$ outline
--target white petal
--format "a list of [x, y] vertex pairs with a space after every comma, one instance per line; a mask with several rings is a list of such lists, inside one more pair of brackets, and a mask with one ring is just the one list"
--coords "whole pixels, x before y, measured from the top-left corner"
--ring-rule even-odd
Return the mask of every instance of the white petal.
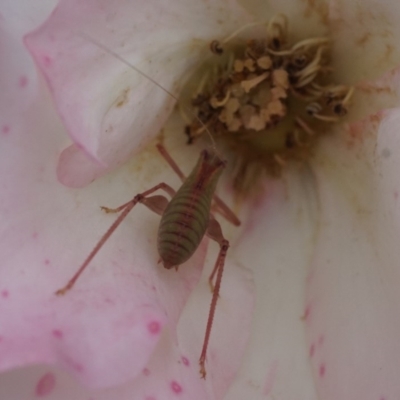
[[400, 28], [398, 22], [400, 15], [400, 3], [392, 0], [364, 0], [360, 2], [341, 0], [330, 0], [328, 24], [333, 42], [333, 61], [335, 70], [342, 83], [352, 83], [362, 80], [373, 80], [400, 64], [400, 52], [398, 44], [398, 38], [400, 34]]
[[268, 182], [266, 191], [252, 208], [252, 217], [247, 223], [235, 256], [242, 264], [253, 270], [256, 284], [256, 309], [253, 322], [253, 331], [249, 347], [239, 377], [226, 398], [232, 400], [247, 398], [258, 400], [267, 398], [286, 399], [317, 399], [309, 365], [303, 321], [304, 309], [305, 283], [309, 261], [312, 253], [314, 242], [316, 214], [316, 196], [313, 178], [309, 171], [289, 173], [287, 182]]
[[318, 392], [323, 400], [396, 399], [400, 394], [400, 384], [397, 376], [400, 368], [400, 320], [398, 316], [400, 273], [398, 262], [400, 258], [399, 247], [400, 227], [398, 197], [400, 186], [399, 174], [400, 144], [398, 137], [400, 115], [397, 110], [381, 121], [382, 115], [374, 116], [362, 123], [352, 125], [344, 134], [326, 140], [319, 153], [315, 168], [317, 174], [321, 215], [315, 256], [308, 283], [307, 330], [311, 361]]

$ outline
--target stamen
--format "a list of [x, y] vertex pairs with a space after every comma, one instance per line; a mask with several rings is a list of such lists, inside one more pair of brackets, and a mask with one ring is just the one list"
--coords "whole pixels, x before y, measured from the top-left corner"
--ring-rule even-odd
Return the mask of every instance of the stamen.
[[296, 117], [295, 120], [298, 125], [307, 133], [311, 136], [315, 135], [315, 133], [300, 117]]
[[221, 46], [220, 42], [216, 40], [213, 40], [210, 44], [210, 48], [213, 53], [217, 55], [222, 55], [223, 53], [223, 48]]
[[339, 121], [339, 117], [332, 116], [328, 116], [320, 114], [314, 114], [313, 117], [319, 120], [327, 122], [335, 122]]
[[229, 89], [228, 91], [223, 99], [219, 101], [215, 96], [210, 99], [210, 105], [215, 109], [223, 106], [228, 102], [231, 93]]
[[298, 43], [292, 47], [292, 52], [296, 52], [297, 50], [305, 48], [307, 49], [311, 47], [330, 44], [328, 43], [331, 41], [327, 38], [320, 37], [318, 38], [312, 38], [306, 39]]
[[269, 73], [267, 72], [265, 73], [249, 80], [242, 81], [241, 84], [241, 85], [246, 93], [249, 93], [251, 89], [252, 89], [255, 87], [269, 76]]
[[343, 99], [342, 104], [343, 105], [347, 104], [350, 100], [354, 92], [354, 87], [350, 87], [347, 93], [345, 98]]
[[266, 26], [266, 36], [256, 39], [233, 42], [242, 31], [263, 23], [247, 24], [222, 41], [214, 40], [211, 45], [215, 53], [223, 44], [223, 55], [218, 58], [218, 64], [211, 64], [198, 80], [199, 84], [192, 102], [204, 127], [195, 120], [186, 129], [190, 144], [202, 136], [202, 132], [210, 130], [216, 139], [223, 142], [226, 148], [233, 153], [235, 168], [234, 184], [237, 190], [247, 190], [265, 171], [275, 176], [293, 160], [303, 161], [312, 155], [312, 148], [321, 134], [326, 132], [325, 123], [337, 123], [346, 114], [354, 92], [354, 88], [328, 81], [332, 71], [329, 55], [329, 38], [323, 37], [306, 38], [296, 43], [289, 38], [288, 20], [285, 15], [281, 14], [271, 19]]

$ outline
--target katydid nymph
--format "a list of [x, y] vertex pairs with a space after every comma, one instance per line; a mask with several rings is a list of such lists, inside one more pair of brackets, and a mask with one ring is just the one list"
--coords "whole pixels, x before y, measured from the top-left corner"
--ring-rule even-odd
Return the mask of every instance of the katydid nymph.
[[[218, 212], [234, 225], [239, 226], [240, 222], [235, 215], [215, 193], [217, 183], [227, 163], [219, 157], [216, 150], [203, 150], [191, 174], [186, 178], [165, 148], [159, 144], [157, 149], [183, 182], [181, 187], [176, 191], [167, 184], [163, 182], [137, 195], [128, 202], [114, 209], [102, 207], [105, 212], [110, 213], [122, 212], [102, 237], [77, 271], [64, 287], [57, 291], [56, 295], [62, 295], [72, 288], [82, 273], [112, 234], [138, 202], [152, 211], [161, 216], [157, 240], [160, 259], [166, 269], [177, 268], [191, 257], [197, 249], [205, 235], [218, 243], [220, 247], [219, 253], [209, 280], [212, 292], [212, 298], [202, 350], [199, 360], [201, 377], [205, 379], [206, 373], [205, 365], [208, 345], [222, 278], [224, 265], [229, 243], [223, 235], [220, 225], [211, 213]], [[133, 66], [128, 63], [128, 65], [160, 87], [175, 98], [171, 93]], [[127, 64], [122, 58], [92, 40], [91, 41]], [[164, 195], [152, 194], [161, 189], [170, 196], [170, 201]]]

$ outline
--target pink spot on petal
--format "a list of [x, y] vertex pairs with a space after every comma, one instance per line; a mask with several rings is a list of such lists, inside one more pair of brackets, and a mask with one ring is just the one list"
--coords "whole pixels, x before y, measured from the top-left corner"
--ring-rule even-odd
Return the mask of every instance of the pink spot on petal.
[[77, 362], [68, 356], [65, 356], [65, 362], [72, 368], [76, 371], [78, 372], [82, 372], [84, 370], [83, 365]]
[[307, 321], [309, 319], [311, 311], [311, 306], [310, 304], [308, 305], [307, 306], [304, 312], [303, 319]]
[[1, 292], [1, 296], [4, 298], [8, 298], [9, 296], [9, 292], [8, 290], [4, 290]]
[[318, 340], [318, 345], [321, 346], [323, 345], [324, 341], [324, 335], [320, 335], [319, 339]]
[[326, 369], [325, 364], [321, 364], [319, 368], [319, 375], [322, 379], [325, 375]]
[[398, 191], [395, 191], [394, 193], [394, 197], [397, 202], [397, 200], [399, 195]]
[[74, 363], [73, 365], [72, 363], [72, 367], [78, 372], [82, 372], [83, 371], [83, 367], [82, 364], [78, 363]]
[[19, 87], [21, 88], [25, 88], [27, 86], [28, 82], [28, 78], [24, 75], [22, 75], [21, 77], [20, 75], [19, 82]]
[[56, 379], [53, 373], [48, 373], [41, 377], [36, 386], [35, 392], [37, 396], [41, 397], [49, 395], [54, 389], [55, 387]]
[[149, 376], [150, 374], [150, 370], [148, 368], [144, 368], [142, 372], [144, 374], [142, 375]]
[[155, 400], [157, 399], [153, 396], [147, 396], [146, 395], [145, 400]]
[[52, 332], [52, 334], [55, 338], [60, 339], [62, 339], [64, 335], [62, 331], [58, 329], [54, 329]]
[[147, 327], [148, 327], [149, 332], [152, 334], [156, 334], [160, 333], [161, 329], [161, 325], [160, 324], [158, 321], [153, 321], [149, 323]]
[[171, 388], [174, 393], [179, 394], [182, 392], [182, 388], [180, 384], [175, 381], [172, 381], [171, 384]]
[[32, 237], [33, 239], [37, 239], [39, 235], [38, 232], [35, 231], [32, 235]]
[[45, 259], [44, 262], [45, 265], [49, 265], [50, 264], [50, 260], [49, 259]]
[[315, 344], [313, 344], [310, 346], [309, 353], [310, 358], [312, 358], [315, 352]]
[[42, 61], [44, 66], [46, 67], [50, 67], [52, 63], [52, 58], [48, 56], [47, 57], [46, 55], [42, 57]]
[[2, 129], [2, 133], [4, 134], [8, 134], [10, 131], [10, 126], [8, 125], [3, 125]]
[[182, 361], [185, 366], [189, 366], [190, 364], [189, 359], [184, 356], [182, 356], [181, 359]]

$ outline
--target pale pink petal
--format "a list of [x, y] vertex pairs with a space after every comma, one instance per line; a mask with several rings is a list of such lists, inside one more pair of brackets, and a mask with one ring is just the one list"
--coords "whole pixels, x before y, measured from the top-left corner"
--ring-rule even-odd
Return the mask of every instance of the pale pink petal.
[[[64, 0], [41, 28], [26, 37], [26, 43], [49, 84], [59, 112], [73, 141], [99, 164], [102, 169], [109, 170], [126, 161], [133, 153], [138, 151], [159, 132], [170, 112], [175, 101], [170, 95], [112, 55], [90, 42], [89, 36], [129, 61], [169, 91], [178, 93], [184, 81], [184, 76], [199, 60], [200, 55], [209, 54], [209, 41], [219, 37], [223, 37], [248, 21], [247, 14], [232, 0], [228, 2], [182, 1], [169, 2], [160, 0], [156, 2], [130, 1], [110, 1], [92, 0], [88, 1]], [[71, 175], [75, 175], [74, 157], [70, 160], [64, 156], [62, 171], [72, 170]], [[87, 184], [91, 181], [94, 174], [88, 171]]]
[[397, 374], [400, 369], [400, 320], [398, 314], [400, 276], [399, 261], [400, 213], [398, 198], [400, 187], [399, 173], [400, 145], [398, 134], [400, 115], [397, 110], [390, 113], [373, 116], [369, 119], [349, 127], [345, 134], [327, 140], [321, 148], [314, 166], [317, 176], [321, 215], [313, 266], [309, 276], [307, 292], [307, 335], [310, 357], [318, 393], [325, 400], [357, 400], [361, 399], [386, 400], [400, 398], [400, 385]]
[[329, 0], [328, 25], [333, 42], [333, 59], [334, 65], [341, 82], [352, 83], [362, 80], [367, 80], [375, 79], [400, 64], [400, 52], [398, 44], [398, 39], [400, 32], [398, 21], [400, 17], [400, 3], [392, 0], [367, 0], [360, 2], [341, 0]]
[[2, 25], [6, 26], [6, 30], [13, 35], [19, 38], [36, 28], [49, 16], [57, 4], [57, 0], [43, 0], [39, 2], [27, 2], [24, 0], [2, 0], [0, 7], [0, 20]]
[[206, 278], [192, 296], [190, 302], [180, 322], [178, 332], [179, 346], [168, 328], [164, 330], [152, 356], [136, 378], [119, 387], [103, 390], [92, 390], [83, 387], [64, 373], [49, 367], [32, 367], [0, 374], [0, 398], [17, 398], [21, 400], [31, 400], [33, 393], [37, 398], [45, 397], [49, 400], [85, 400], [89, 399], [104, 400], [118, 399], [171, 400], [175, 399], [192, 400], [222, 399], [228, 387], [234, 378], [244, 350], [251, 322], [253, 302], [253, 287], [249, 280], [249, 272], [244, 268], [228, 262], [211, 340], [209, 359], [207, 363], [207, 377], [205, 381], [200, 378], [198, 362], [211, 294]]
[[34, 29], [45, 19], [46, 19], [55, 5], [55, 0], [45, 0], [39, 4], [27, 3], [22, 0], [3, 0], [0, 5], [0, 85], [1, 89], [0, 104], [0, 134], [8, 134], [12, 129], [11, 123], [31, 102], [35, 95], [37, 88], [37, 77], [33, 62], [31, 58], [24, 49], [21, 41], [21, 37], [30, 30]]
[[[55, 172], [58, 156], [65, 142], [63, 129], [53, 109], [49, 96], [43, 89], [39, 79], [33, 102], [11, 122], [12, 130], [1, 136], [0, 181], [2, 196], [0, 211], [2, 218], [0, 256], [0, 370], [5, 370], [29, 364], [57, 364], [86, 385], [100, 387], [116, 385], [138, 376], [149, 362], [162, 373], [171, 373], [170, 379], [177, 379], [158, 356], [158, 352], [173, 351], [174, 356], [168, 359], [172, 366], [184, 356], [192, 363], [190, 378], [202, 387], [197, 364], [205, 326], [204, 318], [197, 340], [182, 353], [178, 346], [186, 346], [187, 323], [181, 321], [178, 336], [174, 333], [182, 310], [200, 275], [207, 243], [203, 242], [193, 258], [177, 271], [165, 271], [157, 262], [156, 238], [158, 217], [139, 205], [125, 221], [94, 260], [71, 291], [61, 298], [53, 293], [65, 284], [115, 218], [100, 211], [99, 205], [116, 206], [129, 200], [134, 194], [162, 181], [177, 185], [178, 181], [155, 150], [143, 152], [116, 173], [99, 180], [84, 190], [67, 189], [58, 183]], [[245, 280], [241, 286], [241, 273], [233, 268], [232, 286], [235, 292], [225, 292], [230, 286], [223, 286], [220, 303], [226, 308], [218, 311], [219, 318], [229, 311], [222, 321], [231, 319], [230, 310], [238, 310], [236, 316], [241, 323], [241, 336], [233, 328], [226, 337], [218, 333], [222, 326], [216, 316], [216, 329], [210, 347], [213, 351], [209, 361], [210, 375], [208, 382], [218, 394], [224, 392], [232, 380], [239, 365], [248, 336], [252, 305], [252, 292]], [[158, 344], [166, 323], [171, 333], [172, 345]], [[206, 289], [199, 306], [206, 314], [210, 301], [208, 285], [204, 283]], [[237, 349], [233, 356], [227, 348], [214, 350], [227, 342]], [[235, 326], [238, 321], [234, 317], [226, 326]], [[214, 372], [219, 365], [224, 370], [221, 374]], [[192, 387], [188, 392], [204, 393]]]
[[307, 170], [289, 173], [284, 183], [275, 181], [266, 183], [267, 189], [252, 207], [252, 215], [246, 223], [238, 248], [234, 252], [235, 260], [253, 270], [256, 287], [256, 307], [253, 319], [253, 327], [250, 341], [239, 376], [227, 395], [228, 400], [253, 399], [301, 399], [316, 400], [317, 397], [309, 365], [308, 350], [305, 344], [304, 321], [304, 311], [305, 283], [308, 267], [314, 244], [314, 236], [316, 232], [318, 212], [315, 185], [311, 172]]
[[[62, 126], [55, 114], [47, 93], [43, 93], [42, 84], [30, 70], [36, 81], [35, 90], [22, 115], [17, 103], [9, 114], [9, 128], [3, 132], [0, 158], [2, 197], [0, 212], [2, 216], [1, 240], [0, 319], [0, 369], [5, 370], [29, 364], [45, 363], [58, 365], [86, 385], [100, 387], [116, 385], [141, 374], [147, 363], [164, 374], [169, 371], [173, 375], [173, 368], [165, 369], [162, 352], [174, 351], [168, 362], [174, 364], [178, 354], [181, 365], [183, 355], [177, 346], [177, 335], [171, 334], [172, 343], [160, 341], [165, 324], [173, 332], [188, 297], [199, 278], [205, 255], [206, 241], [202, 244], [193, 258], [177, 272], [164, 270], [157, 264], [156, 237], [158, 217], [145, 210], [134, 210], [102, 250], [72, 290], [63, 297], [55, 297], [54, 292], [65, 284], [116, 216], [102, 214], [98, 205], [116, 206], [129, 200], [135, 193], [161, 181], [177, 184], [178, 180], [166, 166], [164, 161], [154, 152], [144, 152], [117, 174], [101, 179], [83, 191], [67, 189], [58, 184], [55, 173], [58, 156], [65, 145]], [[208, 381], [218, 393], [224, 392], [232, 380], [240, 362], [248, 334], [251, 313], [252, 295], [248, 289], [240, 299], [222, 291], [221, 301], [228, 310], [237, 308], [235, 300], [245, 305], [237, 313], [242, 323], [242, 335], [236, 335], [234, 329], [223, 342], [231, 343], [237, 350], [233, 357], [225, 348], [210, 360], [210, 377]], [[205, 325], [196, 344], [185, 351], [185, 356], [192, 364], [190, 378], [195, 382], [187, 393], [202, 393], [204, 382], [200, 381], [197, 363]], [[53, 378], [46, 377], [39, 385], [45, 393], [54, 384]], [[210, 348], [214, 348], [221, 341], [216, 320], [216, 332]], [[203, 311], [208, 309], [210, 295], [208, 290], [201, 303]], [[213, 364], [225, 367], [222, 374], [213, 373]], [[179, 337], [186, 337], [186, 324], [181, 322]], [[240, 284], [234, 284], [235, 292], [240, 293]], [[143, 387], [135, 383], [133, 387]]]
[[107, 168], [100, 164], [89, 156], [75, 144], [74, 144], [62, 150], [57, 167], [57, 177], [60, 182], [69, 187], [78, 188], [82, 188], [104, 174]]
[[182, 267], [179, 272], [171, 271], [167, 280], [157, 264], [158, 259], [156, 247], [157, 217], [144, 210], [135, 210], [105, 247], [70, 293], [61, 298], [54, 295], [54, 291], [64, 285], [115, 217], [104, 215], [98, 207], [102, 204], [114, 206], [127, 201], [139, 190], [172, 176], [163, 161], [153, 153], [146, 163], [153, 175], [134, 176], [130, 164], [116, 175], [92, 185], [89, 189], [79, 192], [64, 188], [56, 181], [55, 170], [58, 154], [63, 146], [62, 127], [55, 115], [48, 97], [42, 93], [20, 119], [13, 121], [9, 134], [1, 136], [1, 175], [2, 199], [0, 211], [2, 216], [1, 238], [0, 321], [0, 369], [4, 370], [21, 365], [35, 363], [57, 363], [86, 384], [96, 386], [107, 386], [123, 382], [139, 373], [147, 362], [167, 320], [172, 330], [188, 296], [198, 279], [205, 255], [205, 243], [187, 265]]

